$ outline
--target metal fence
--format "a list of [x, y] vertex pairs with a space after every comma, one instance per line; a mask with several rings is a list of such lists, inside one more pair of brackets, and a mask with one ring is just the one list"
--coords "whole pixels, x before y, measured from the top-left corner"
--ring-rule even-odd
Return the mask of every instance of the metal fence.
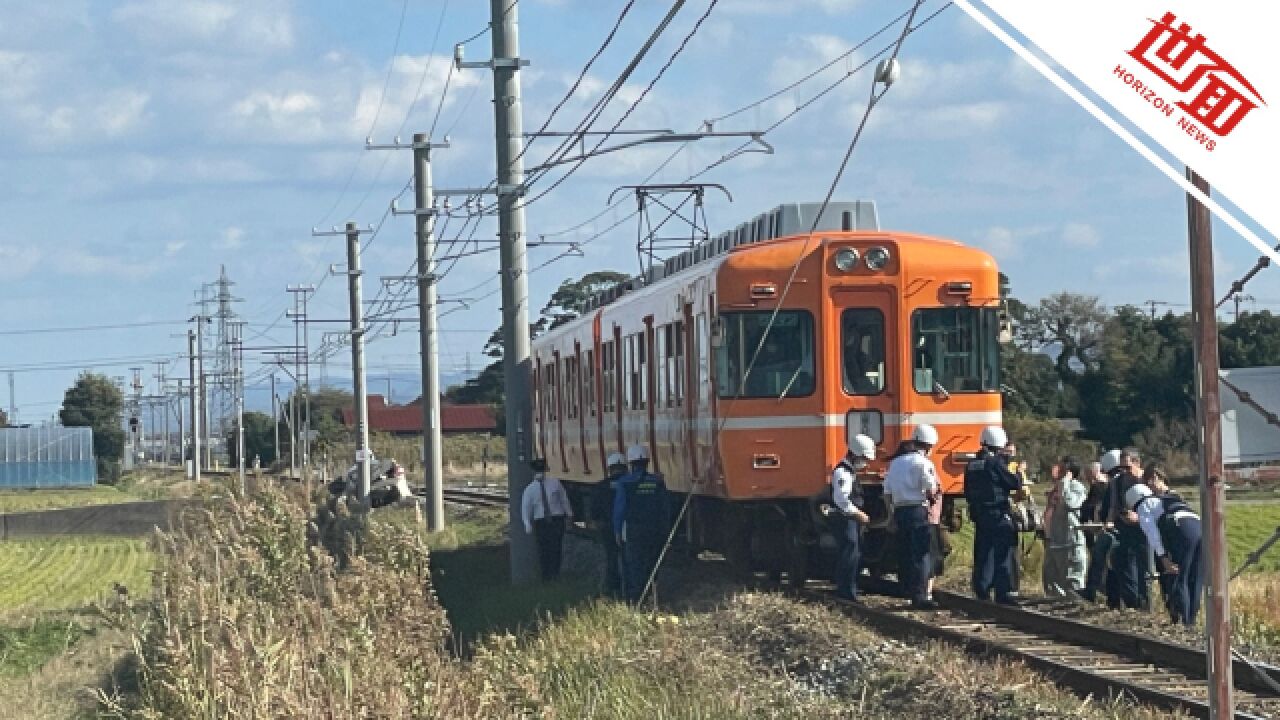
[[62, 427], [55, 424], [35, 427], [0, 428], [0, 488], [82, 487], [95, 485], [97, 480], [92, 431], [86, 427]]

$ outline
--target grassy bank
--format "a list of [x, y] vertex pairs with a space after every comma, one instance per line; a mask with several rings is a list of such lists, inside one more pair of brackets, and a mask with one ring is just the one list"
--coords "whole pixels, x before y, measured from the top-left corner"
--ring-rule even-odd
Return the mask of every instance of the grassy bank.
[[78, 608], [115, 595], [117, 586], [133, 593], [145, 593], [149, 588], [153, 556], [143, 539], [68, 536], [52, 539], [0, 541], [0, 619], [9, 614]]

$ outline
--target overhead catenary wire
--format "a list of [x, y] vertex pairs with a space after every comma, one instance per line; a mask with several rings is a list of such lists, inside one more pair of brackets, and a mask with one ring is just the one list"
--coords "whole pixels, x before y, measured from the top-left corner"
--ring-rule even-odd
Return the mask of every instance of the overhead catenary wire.
[[[1246, 284], [1250, 281], [1260, 272], [1271, 265], [1271, 259], [1267, 256], [1263, 255], [1258, 259], [1253, 267], [1243, 276], [1231, 284], [1231, 288], [1225, 296], [1216, 304], [1215, 308], [1219, 308], [1227, 302], [1236, 294], [1242, 292]], [[1280, 253], [1280, 244], [1276, 244], [1275, 250]]]
[[72, 333], [152, 327], [185, 325], [187, 321], [144, 321], [142, 322], [126, 323], [42, 328], [33, 328], [14, 330], [0, 330], [0, 336], [13, 336]]
[[[408, 5], [408, 0], [403, 0], [390, 59], [383, 85], [370, 127], [366, 133], [366, 137], [372, 135], [376, 128], [382, 112], [394, 72], [396, 58], [398, 53], [403, 32]], [[361, 164], [365, 154], [361, 152], [354, 163], [333, 203], [320, 219], [314, 224], [318, 226], [324, 225], [341, 203], [350, 187]]]

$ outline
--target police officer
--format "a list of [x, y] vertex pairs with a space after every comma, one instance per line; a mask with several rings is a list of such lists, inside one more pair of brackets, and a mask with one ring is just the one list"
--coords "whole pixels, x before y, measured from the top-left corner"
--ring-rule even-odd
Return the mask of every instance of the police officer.
[[1129, 489], [1141, 483], [1141, 460], [1136, 450], [1127, 449], [1120, 454], [1120, 464], [1113, 470], [1111, 483], [1110, 520], [1115, 526], [1116, 540], [1111, 556], [1107, 593], [1107, 605], [1114, 610], [1123, 607], [1145, 610], [1149, 608], [1149, 590], [1147, 575], [1150, 559], [1150, 549], [1136, 513], [1127, 501]]
[[1108, 570], [1108, 559], [1116, 540], [1115, 530], [1110, 524], [1109, 519], [1112, 496], [1110, 490], [1111, 476], [1119, 469], [1121, 452], [1116, 448], [1103, 454], [1097, 464], [1098, 474], [1090, 488], [1090, 496], [1095, 498], [1090, 514], [1090, 521], [1105, 524], [1104, 531], [1095, 535], [1090, 551], [1085, 587], [1081, 590], [1080, 595], [1090, 601], [1095, 601], [1099, 589], [1108, 594], [1107, 588], [1115, 584]]
[[834, 509], [831, 515], [833, 519], [833, 530], [840, 544], [839, 554], [835, 572], [836, 595], [841, 598], [857, 602], [857, 579], [861, 569], [861, 539], [862, 529], [869, 520], [869, 516], [865, 513], [863, 493], [857, 479], [857, 472], [865, 468], [875, 456], [876, 449], [874, 441], [866, 435], [861, 434], [854, 436], [846, 454], [834, 468], [831, 480], [832, 498]]
[[615, 452], [608, 455], [607, 462], [606, 477], [598, 484], [592, 495], [592, 519], [595, 524], [605, 555], [603, 586], [603, 591], [606, 595], [618, 597], [623, 596], [623, 589], [620, 562], [620, 549], [614, 532], [612, 516], [618, 482], [629, 471], [623, 453]]
[[640, 602], [650, 577], [653, 573], [667, 535], [667, 509], [666, 488], [661, 476], [647, 471], [650, 456], [643, 445], [633, 445], [628, 449], [626, 458], [630, 466], [630, 472], [621, 478], [617, 485], [613, 515], [613, 526], [615, 537], [621, 548], [624, 592], [627, 601], [634, 604]]
[[999, 454], [1007, 443], [1007, 435], [1000, 426], [987, 426], [980, 435], [981, 448], [977, 456], [965, 468], [965, 495], [971, 517], [975, 524], [973, 559], [974, 564], [971, 580], [973, 592], [978, 599], [989, 600], [994, 589], [996, 603], [1017, 604], [1013, 592], [1014, 554], [1016, 550], [1016, 531], [1011, 514], [1010, 494], [1021, 489], [1020, 480], [1009, 471], [1007, 460]]
[[898, 574], [904, 595], [910, 598], [912, 607], [918, 609], [935, 609], [938, 605], [927, 596], [927, 581], [930, 570], [930, 534], [927, 509], [930, 502], [940, 490], [934, 465], [927, 457], [938, 440], [938, 433], [931, 425], [923, 424], [916, 427], [912, 436], [912, 450], [895, 458], [889, 465], [883, 485], [884, 493], [890, 497], [894, 510], [898, 551]]
[[1161, 472], [1147, 473], [1152, 485], [1138, 484], [1129, 489], [1125, 502], [1138, 516], [1140, 525], [1155, 555], [1162, 577], [1166, 606], [1173, 622], [1191, 626], [1196, 625], [1202, 589], [1202, 569], [1201, 564], [1202, 528], [1200, 518], [1178, 494], [1169, 492]]

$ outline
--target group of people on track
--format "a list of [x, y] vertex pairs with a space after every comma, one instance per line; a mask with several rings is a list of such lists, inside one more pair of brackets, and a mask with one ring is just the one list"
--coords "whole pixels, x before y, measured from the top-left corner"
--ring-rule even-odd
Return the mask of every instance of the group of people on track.
[[[1044, 515], [1034, 527], [1044, 538], [1043, 584], [1046, 596], [1091, 601], [1104, 596], [1109, 607], [1150, 609], [1149, 577], [1157, 576], [1171, 621], [1191, 625], [1198, 615], [1202, 584], [1200, 518], [1178, 494], [1170, 490], [1164, 472], [1154, 464], [1143, 467], [1137, 450], [1110, 450], [1087, 469], [1068, 455], [1054, 465]], [[1029, 499], [1028, 482], [1013, 458], [1014, 448], [1003, 428], [991, 425], [981, 432], [979, 452], [966, 464], [963, 493], [974, 528], [971, 590], [977, 598], [1011, 605], [1019, 603], [1018, 532], [1028, 530], [1023, 502]], [[890, 459], [883, 481], [883, 497], [890, 506], [901, 592], [917, 610], [937, 608], [932, 596], [933, 579], [941, 573], [947, 542], [941, 524], [943, 491], [930, 455], [938, 440], [937, 429], [922, 423]], [[831, 480], [833, 530], [840, 544], [834, 579], [838, 596], [857, 602], [863, 531], [872, 518], [857, 475], [877, 456], [873, 439], [860, 434], [851, 440], [847, 454], [833, 469]]]

